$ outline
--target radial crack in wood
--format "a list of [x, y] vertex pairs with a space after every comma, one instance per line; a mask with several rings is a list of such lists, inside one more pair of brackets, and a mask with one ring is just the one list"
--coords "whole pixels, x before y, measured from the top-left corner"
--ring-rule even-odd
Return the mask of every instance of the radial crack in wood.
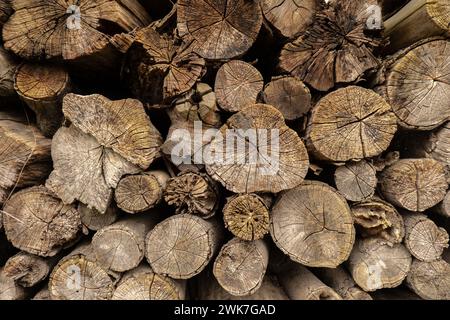
[[443, 260], [439, 260], [430, 262], [425, 262], [415, 259], [412, 264], [411, 269], [406, 280], [406, 282], [409, 288], [423, 299], [432, 300], [450, 300], [450, 264], [449, 264]]
[[336, 186], [339, 192], [348, 200], [356, 202], [365, 200], [372, 197], [374, 195], [377, 184], [376, 169], [368, 162], [363, 160], [358, 162], [352, 162], [345, 164], [347, 165], [337, 167], [334, 176]]

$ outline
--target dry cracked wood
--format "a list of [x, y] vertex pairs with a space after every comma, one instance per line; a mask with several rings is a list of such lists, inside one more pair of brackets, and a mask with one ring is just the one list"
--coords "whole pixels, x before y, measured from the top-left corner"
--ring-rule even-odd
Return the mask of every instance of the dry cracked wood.
[[[281, 113], [271, 105], [257, 104], [246, 107], [238, 113], [229, 118], [227, 122], [216, 135], [212, 142], [206, 149], [206, 154], [211, 158], [208, 162], [206, 168], [211, 177], [221, 183], [224, 187], [233, 192], [238, 193], [267, 192], [275, 193], [292, 188], [300, 184], [306, 175], [309, 165], [309, 158], [305, 147], [298, 134], [287, 126]], [[229, 148], [233, 148], [231, 153]]]
[[220, 285], [230, 294], [236, 296], [247, 296], [256, 292], [260, 287], [266, 272], [269, 260], [269, 247], [263, 240], [249, 241], [245, 241], [238, 238], [234, 238], [224, 245], [215, 260], [214, 265], [213, 272]]
[[323, 267], [334, 268], [346, 261], [350, 254], [355, 240], [355, 230], [353, 224], [353, 220], [350, 209], [345, 199], [333, 188], [323, 183], [315, 181], [305, 181], [302, 185], [281, 194], [271, 212], [272, 216], [270, 230], [272, 238], [277, 246], [294, 261], [310, 267]]
[[19, 285], [11, 278], [5, 275], [2, 269], [0, 267], [0, 301], [5, 300], [26, 300], [31, 294], [30, 290]]
[[339, 192], [348, 200], [356, 202], [366, 200], [374, 195], [377, 184], [376, 170], [372, 164], [363, 160], [356, 162], [351, 162], [337, 168], [334, 175], [335, 184]]
[[434, 211], [435, 211], [442, 216], [448, 218], [450, 218], [450, 193], [448, 190], [444, 198], [434, 209]]
[[406, 248], [401, 244], [388, 244], [384, 239], [372, 238], [357, 240], [347, 263], [348, 268], [355, 282], [365, 291], [370, 292], [384, 288], [393, 288], [399, 286], [406, 277], [410, 269], [412, 259], [410, 254]]
[[357, 160], [377, 156], [388, 148], [397, 130], [396, 118], [391, 109], [390, 105], [380, 96], [371, 90], [360, 87], [350, 86], [333, 92], [322, 98], [314, 108], [308, 124], [307, 135], [307, 147], [318, 159], [336, 162], [344, 162], [350, 160]]
[[382, 173], [380, 179], [381, 192], [386, 199], [393, 204], [413, 212], [422, 212], [434, 206], [444, 199], [448, 186], [444, 166], [438, 161], [431, 159], [403, 159], [386, 168]]
[[118, 211], [117, 207], [113, 205], [109, 206], [105, 213], [103, 214], [99, 212], [95, 209], [89, 209], [87, 205], [80, 203], [78, 206], [78, 210], [80, 214], [82, 223], [84, 227], [88, 229], [88, 230], [97, 231], [105, 227], [110, 225], [115, 222], [118, 218]]
[[166, 275], [175, 279], [188, 279], [198, 274], [208, 265], [220, 248], [222, 240], [222, 231], [218, 222], [212, 219], [206, 220], [196, 216], [188, 214], [176, 215], [169, 218], [158, 224], [153, 230], [149, 232], [146, 238], [146, 258], [155, 273]]
[[327, 91], [337, 84], [351, 83], [359, 80], [364, 76], [365, 72], [378, 66], [378, 59], [374, 56], [373, 51], [380, 43], [380, 38], [377, 31], [381, 30], [382, 24], [370, 33], [366, 33], [368, 16], [367, 5], [378, 3], [372, 0], [370, 1], [348, 0], [344, 2], [335, 1], [316, 14], [313, 24], [298, 38], [284, 46], [281, 52], [279, 65], [282, 70], [290, 73], [320, 91]]
[[420, 140], [415, 143], [412, 151], [415, 157], [431, 158], [440, 161], [446, 165], [446, 166], [450, 167], [450, 122], [446, 122], [445, 124], [433, 131], [428, 134], [427, 135], [424, 140]]
[[211, 0], [181, 0], [177, 2], [177, 27], [179, 35], [187, 42], [194, 41], [194, 49], [198, 54], [206, 59], [215, 60], [223, 60], [235, 58], [246, 53], [256, 40], [263, 22], [263, 18], [259, 3], [254, 1], [240, 0], [231, 1]]
[[425, 262], [415, 259], [412, 264], [411, 269], [406, 280], [406, 282], [409, 288], [423, 299], [432, 300], [450, 300], [450, 264], [449, 264], [443, 260], [439, 260], [430, 262]]
[[14, 75], [18, 66], [18, 62], [16, 58], [11, 54], [2, 47], [4, 46], [0, 46], [0, 96], [3, 100], [6, 97], [13, 97], [16, 93], [14, 87]]
[[38, 255], [44, 257], [55, 256], [64, 246], [77, 239], [81, 226], [81, 221], [79, 212], [73, 206], [64, 204], [49, 191], [44, 187], [38, 186], [22, 190], [14, 194], [5, 204], [3, 212], [3, 220], [5, 232], [10, 242], [17, 248], [29, 253]]
[[7, 49], [26, 59], [45, 59], [54, 58], [73, 59], [98, 53], [107, 47], [109, 43], [108, 31], [115, 30], [131, 31], [132, 29], [144, 26], [151, 22], [146, 12], [136, 0], [119, 1], [113, 0], [83, 0], [79, 1], [71, 0], [54, 0], [50, 1], [42, 0], [12, 0], [12, 6], [15, 11], [3, 28], [3, 39]]

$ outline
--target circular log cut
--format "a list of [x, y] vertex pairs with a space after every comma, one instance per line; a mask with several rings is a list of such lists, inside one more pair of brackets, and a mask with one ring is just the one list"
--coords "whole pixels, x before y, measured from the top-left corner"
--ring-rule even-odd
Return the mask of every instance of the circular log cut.
[[78, 206], [78, 210], [80, 214], [82, 223], [84, 227], [88, 228], [90, 230], [97, 231], [105, 227], [110, 225], [115, 222], [118, 218], [118, 209], [112, 204], [103, 215], [95, 209], [90, 209], [84, 204], [80, 203]]
[[3, 269], [3, 274], [12, 279], [19, 285], [23, 287], [33, 287], [47, 278], [56, 262], [56, 258], [50, 259], [45, 259], [41, 257], [24, 252], [20, 252], [9, 259], [6, 263]]
[[372, 197], [374, 195], [377, 184], [376, 170], [369, 162], [362, 160], [363, 161], [347, 163], [345, 166], [339, 166], [336, 170], [334, 176], [336, 186], [339, 192], [348, 200], [356, 202], [365, 200]]
[[425, 262], [418, 260], [414, 260], [411, 267], [411, 270], [407, 277], [406, 282], [409, 288], [423, 299], [432, 300], [450, 300], [450, 264], [442, 260], [439, 260], [431, 262]]

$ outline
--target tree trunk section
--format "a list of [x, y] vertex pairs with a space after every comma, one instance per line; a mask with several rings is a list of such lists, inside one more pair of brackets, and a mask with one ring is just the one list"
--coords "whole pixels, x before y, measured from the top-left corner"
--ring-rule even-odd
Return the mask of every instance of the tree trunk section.
[[347, 163], [346, 165], [337, 167], [334, 176], [335, 183], [338, 191], [348, 200], [357, 202], [369, 199], [374, 195], [377, 184], [376, 170], [369, 162], [362, 160], [363, 161]]
[[411, 267], [411, 270], [407, 277], [406, 282], [409, 288], [423, 299], [432, 300], [450, 300], [450, 265], [443, 260], [438, 260], [430, 262], [425, 262], [415, 259], [414, 260]]
[[447, 192], [444, 198], [433, 210], [445, 218], [450, 218], [450, 192]]
[[9, 277], [4, 274], [2, 269], [0, 269], [0, 300], [25, 300], [29, 298], [32, 294], [29, 288], [25, 288], [17, 284], [13, 279]]
[[114, 223], [119, 218], [119, 214], [118, 209], [115, 205], [111, 205], [104, 214], [101, 213], [94, 209], [90, 209], [84, 204], [80, 203], [77, 207], [81, 217], [81, 221], [84, 227], [88, 229], [88, 230], [97, 231]]

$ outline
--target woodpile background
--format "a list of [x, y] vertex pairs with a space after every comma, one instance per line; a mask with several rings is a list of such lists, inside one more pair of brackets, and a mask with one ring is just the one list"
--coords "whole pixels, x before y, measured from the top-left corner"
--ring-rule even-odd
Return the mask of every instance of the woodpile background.
[[[450, 252], [448, 248], [450, 225], [450, 0], [328, 0], [76, 0], [0, 0], [0, 287], [0, 299], [230, 299], [450, 299]], [[181, 146], [190, 153], [180, 160], [193, 159], [207, 151], [226, 155], [218, 136], [230, 129], [278, 130], [279, 142], [276, 174], [264, 174], [262, 164], [182, 162], [174, 156]], [[246, 142], [248, 149], [233, 149], [238, 159], [248, 159], [251, 147], [261, 153], [264, 142], [255, 146]], [[202, 123], [200, 142], [188, 139]]]

